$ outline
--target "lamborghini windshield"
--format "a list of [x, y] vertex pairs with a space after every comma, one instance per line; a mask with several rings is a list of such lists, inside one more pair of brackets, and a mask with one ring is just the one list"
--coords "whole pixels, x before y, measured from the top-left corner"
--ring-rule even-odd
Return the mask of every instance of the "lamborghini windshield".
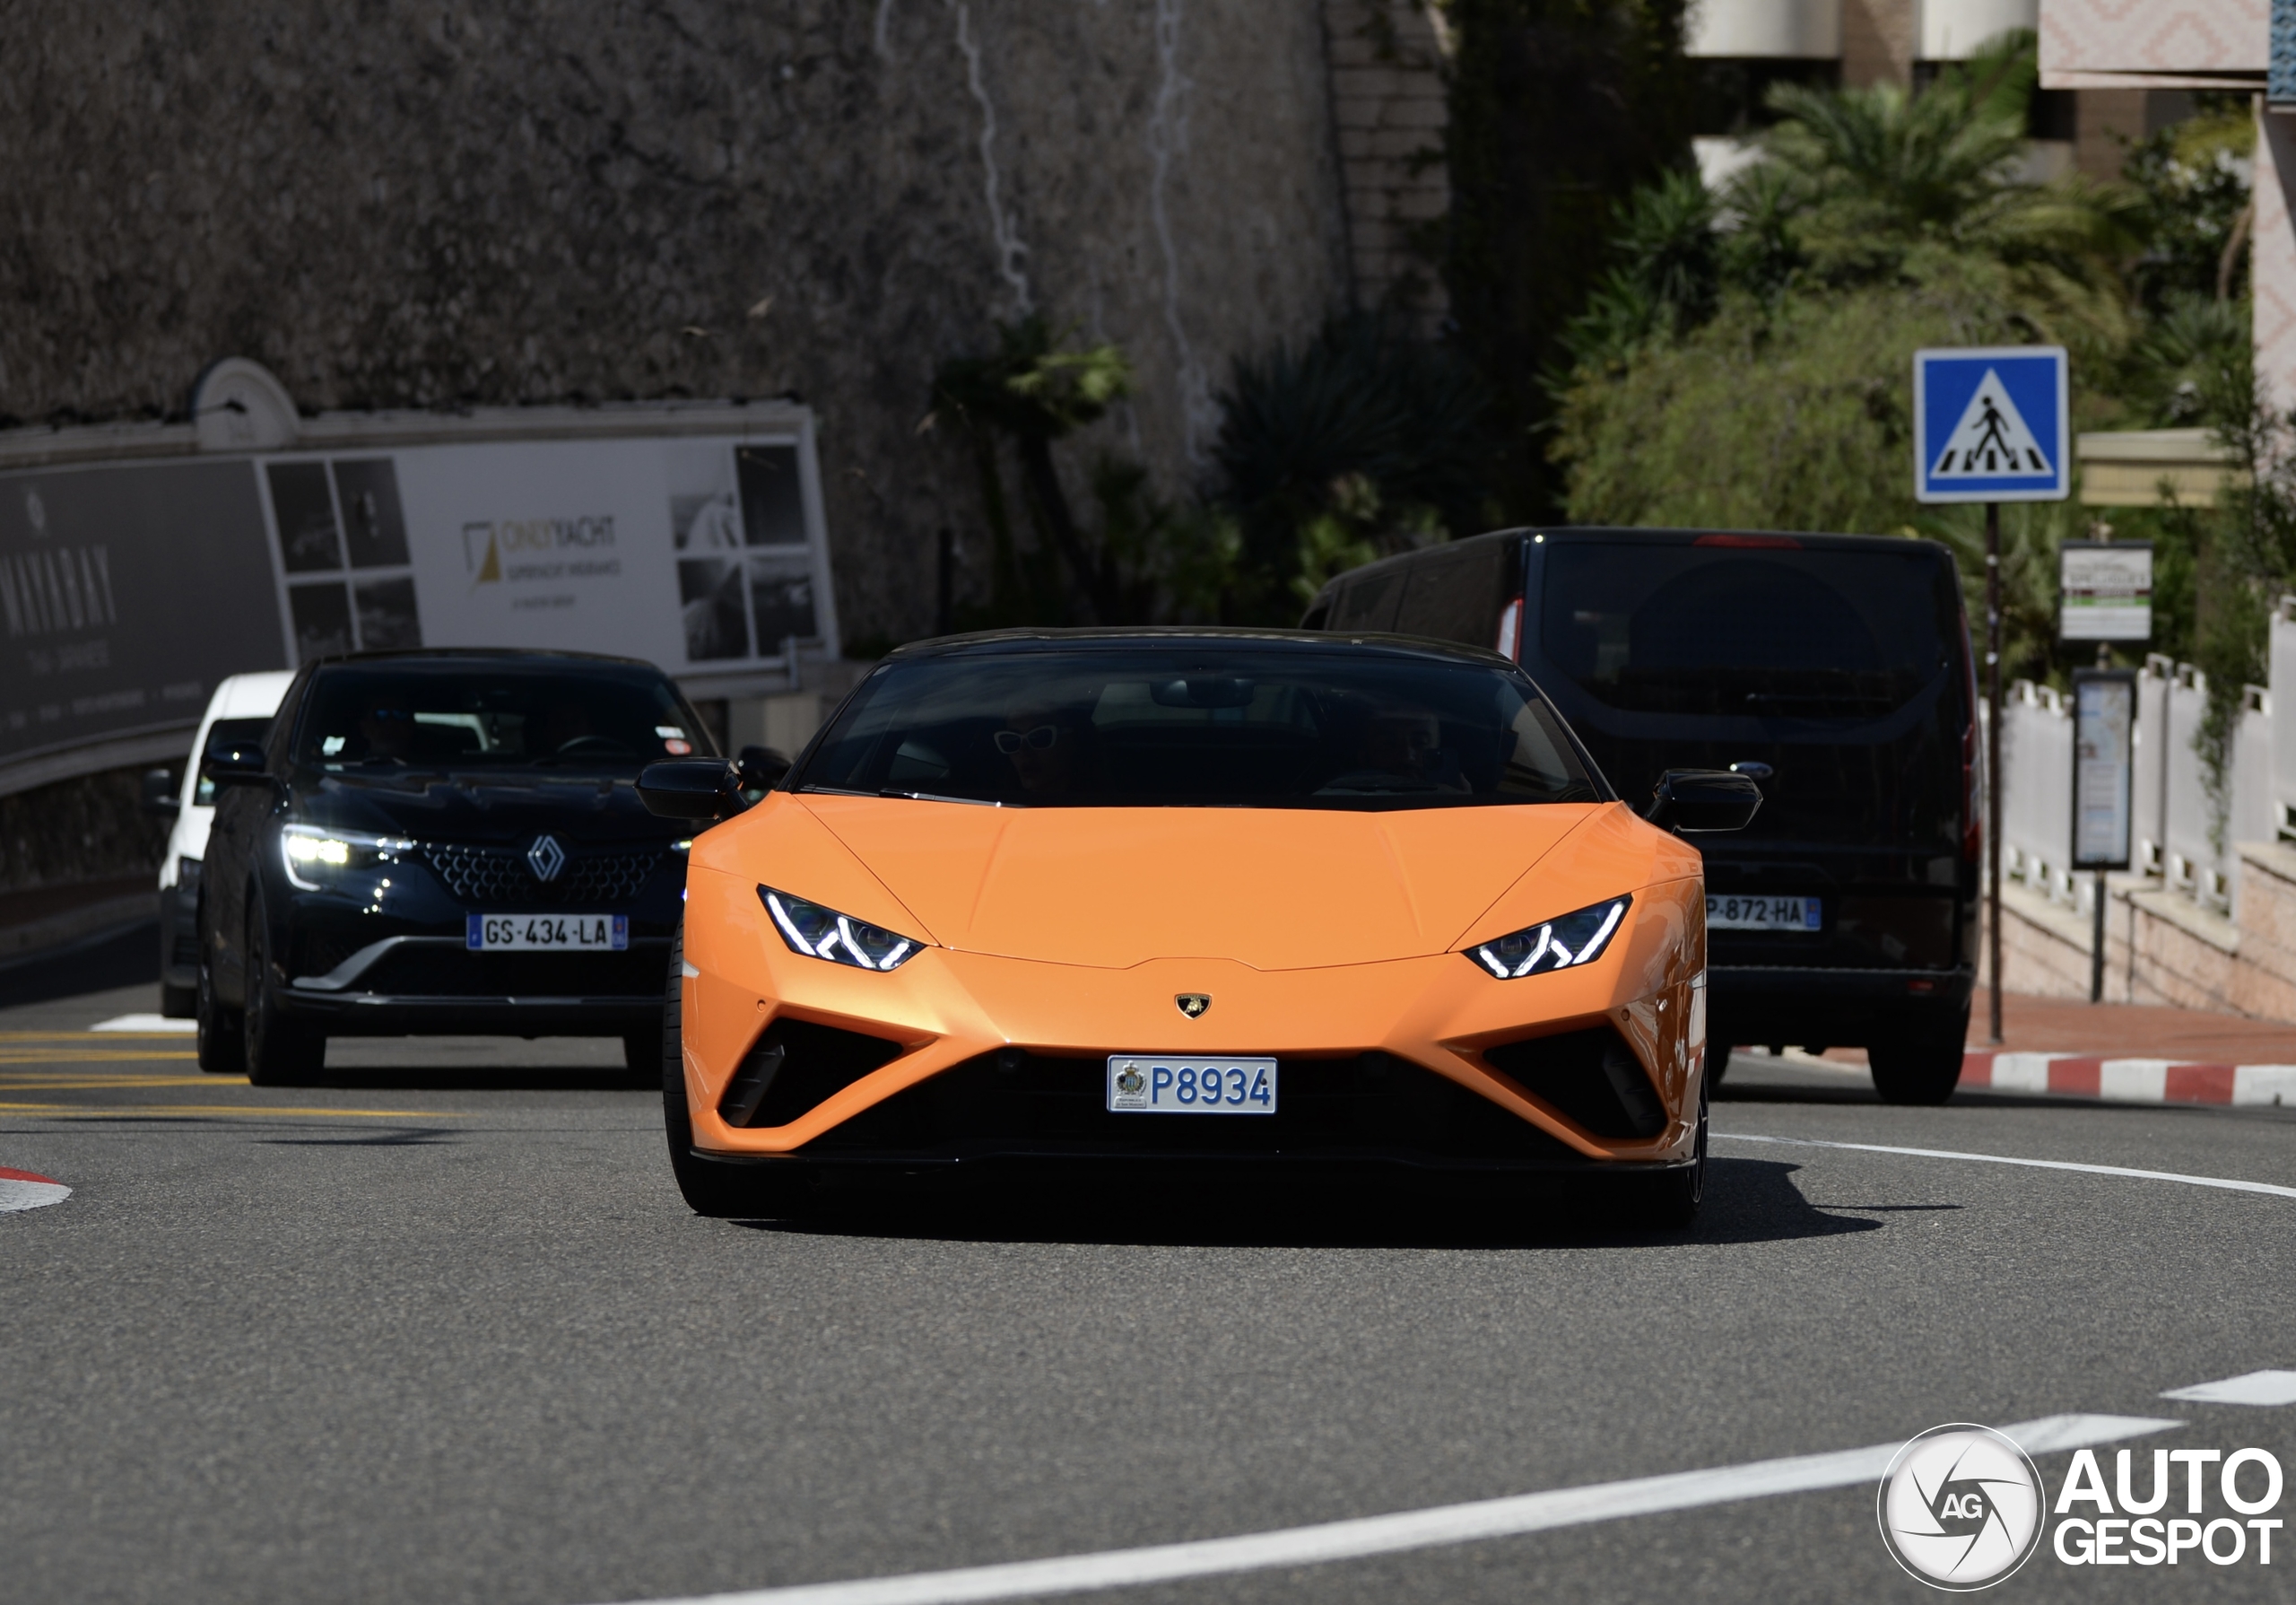
[[894, 660], [867, 680], [794, 780], [794, 789], [1025, 806], [1209, 806], [1375, 810], [1473, 805], [1597, 802], [1603, 794], [1551, 710], [1527, 679], [1502, 667], [1402, 651], [1199, 639], [967, 650]]

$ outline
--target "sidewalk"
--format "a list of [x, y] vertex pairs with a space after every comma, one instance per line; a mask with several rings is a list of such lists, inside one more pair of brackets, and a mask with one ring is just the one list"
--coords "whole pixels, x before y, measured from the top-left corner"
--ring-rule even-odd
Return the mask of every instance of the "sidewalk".
[[[2077, 1096], [2122, 1102], [2217, 1104], [2296, 1104], [2296, 1025], [2163, 1007], [2086, 1003], [2009, 993], [2004, 999], [2004, 1042], [1997, 1049], [1989, 1042], [1989, 994], [1980, 989], [1974, 1001], [1961, 1084], [1963, 1088]], [[1864, 1050], [1830, 1051], [1827, 1060], [1864, 1066]]]

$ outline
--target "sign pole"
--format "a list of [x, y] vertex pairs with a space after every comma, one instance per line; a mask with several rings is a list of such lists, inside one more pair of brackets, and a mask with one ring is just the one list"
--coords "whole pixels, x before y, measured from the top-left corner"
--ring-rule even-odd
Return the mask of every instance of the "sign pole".
[[1987, 639], [1987, 655], [1988, 720], [1987, 765], [1987, 849], [1989, 995], [1989, 1043], [1997, 1046], [2004, 1042], [2001, 903], [2001, 729], [2003, 716], [2001, 670], [2002, 632], [1999, 503], [1989, 500], [1986, 505], [1986, 539]]
[[1987, 796], [1980, 804], [1986, 821], [1989, 1042], [2004, 1042], [2003, 946], [2001, 895], [2003, 665], [1999, 503], [2006, 502], [2062, 502], [2072, 491], [2068, 359], [2063, 346], [1927, 348], [1913, 353], [1914, 492], [1918, 503], [1984, 504], [1986, 511], [1987, 673]]

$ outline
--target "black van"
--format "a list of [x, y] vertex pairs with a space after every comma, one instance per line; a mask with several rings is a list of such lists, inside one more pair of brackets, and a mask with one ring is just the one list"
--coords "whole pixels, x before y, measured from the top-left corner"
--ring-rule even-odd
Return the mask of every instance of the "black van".
[[1310, 630], [1398, 632], [1494, 647], [1518, 659], [1561, 709], [1622, 797], [1648, 797], [1666, 768], [1732, 769], [1760, 782], [1765, 803], [1748, 830], [1706, 845], [1710, 1042], [1866, 1047], [1878, 1091], [1893, 1103], [1942, 1102], [1959, 1077], [1976, 968], [1982, 816], [1973, 666], [1955, 565], [1944, 547], [1912, 538], [1717, 531], [1565, 528], [1506, 530], [1392, 557], [1343, 573], [1323, 589], [1301, 623]]

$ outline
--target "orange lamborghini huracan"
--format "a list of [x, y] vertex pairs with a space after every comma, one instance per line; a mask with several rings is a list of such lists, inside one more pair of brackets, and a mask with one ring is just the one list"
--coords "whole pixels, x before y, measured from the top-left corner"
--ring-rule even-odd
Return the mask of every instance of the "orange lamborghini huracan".
[[1613, 1173], [1658, 1217], [1686, 1221], [1702, 1189], [1706, 1125], [1702, 861], [1674, 832], [1742, 826], [1760, 802], [1754, 783], [1734, 774], [1671, 772], [1644, 816], [1616, 798], [1533, 682], [1499, 654], [1413, 638], [1204, 629], [998, 632], [915, 644], [885, 659], [757, 803], [744, 809], [739, 770], [703, 759], [652, 765], [639, 788], [656, 812], [700, 820], [735, 815], [692, 842], [682, 938], [668, 975], [664, 1089], [670, 1156], [686, 1200], [704, 1215], [774, 1213], [827, 1167], [923, 1168], [989, 1159], [1372, 1162], [1448, 1170]]

